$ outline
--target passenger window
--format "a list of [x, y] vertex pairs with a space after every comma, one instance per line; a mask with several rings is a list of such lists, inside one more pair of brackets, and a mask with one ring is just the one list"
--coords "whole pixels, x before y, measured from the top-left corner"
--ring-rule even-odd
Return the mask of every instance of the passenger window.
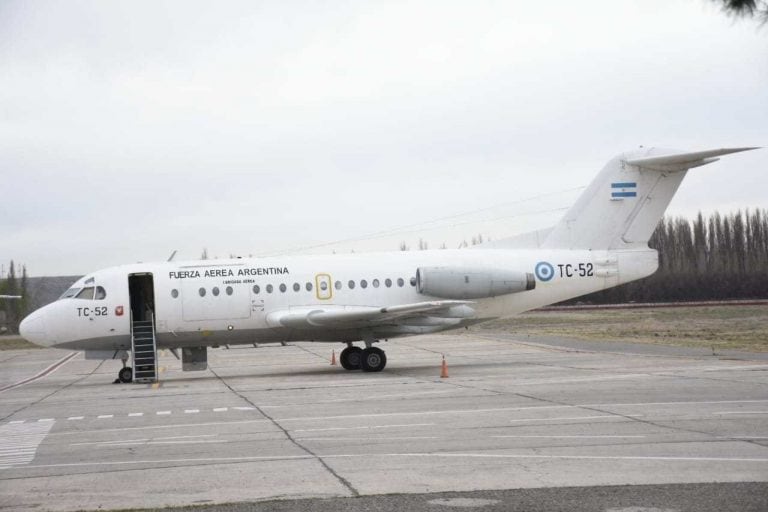
[[414, 287], [416, 286], [416, 279], [415, 277], [411, 277], [410, 280], [410, 285]]
[[388, 278], [386, 279], [385, 280], [385, 286], [388, 288], [392, 286], [392, 280]]
[[199, 287], [199, 294], [201, 297], [205, 297], [206, 293], [206, 292], [205, 288], [201, 287], [200, 289]]
[[96, 287], [95, 295], [95, 299], [98, 300], [104, 300], [106, 297], [106, 292], [104, 288], [100, 286]]
[[253, 293], [255, 294], [259, 294], [260, 292], [260, 287], [258, 285], [254, 285], [253, 288]]
[[298, 283], [294, 283], [293, 288], [293, 289], [295, 292], [299, 292], [301, 288], [300, 284]]
[[334, 285], [334, 286], [336, 290], [340, 290], [342, 287], [342, 282], [337, 280]]
[[379, 280], [378, 279], [374, 279], [372, 282], [372, 284], [374, 288], [378, 288], [380, 284]]
[[360, 284], [362, 288], [366, 289], [368, 284], [366, 280], [361, 280]]
[[231, 286], [227, 286], [225, 291], [228, 296], [231, 296], [233, 293], [233, 288]]
[[273, 286], [272, 284], [268, 284], [266, 287], [267, 294], [268, 293], [272, 293], [273, 291]]
[[354, 280], [349, 280], [348, 285], [348, 286], [350, 289], [354, 289], [355, 288], [355, 284]]
[[312, 283], [308, 282], [307, 282], [305, 286], [306, 290], [308, 291], [312, 291], [313, 287]]
[[324, 291], [326, 291], [328, 288], [328, 283], [325, 281], [321, 281], [320, 284], [320, 289]]
[[279, 288], [281, 292], [285, 292], [287, 288], [285, 284], [281, 284], [280, 283]]
[[398, 288], [399, 287], [403, 287], [404, 285], [404, 280], [402, 278], [398, 278], [397, 281]]
[[77, 299], [81, 299], [92, 300], [93, 298], [94, 292], [94, 288], [92, 287], [87, 287], [85, 288], [84, 288], [78, 293], [76, 297]]
[[177, 298], [178, 298], [179, 293], [177, 289], [172, 289], [171, 291], [171, 295], [174, 299]]
[[218, 287], [214, 287], [212, 290], [213, 295], [215, 296], [219, 296], [220, 291]]

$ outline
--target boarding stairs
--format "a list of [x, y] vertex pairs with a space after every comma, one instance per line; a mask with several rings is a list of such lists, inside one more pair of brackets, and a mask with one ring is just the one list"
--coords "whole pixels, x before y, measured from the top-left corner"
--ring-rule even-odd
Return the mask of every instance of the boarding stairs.
[[133, 381], [140, 383], [151, 383], [157, 381], [157, 353], [154, 324], [154, 320], [150, 316], [150, 320], [142, 321], [132, 321], [132, 346], [133, 368]]

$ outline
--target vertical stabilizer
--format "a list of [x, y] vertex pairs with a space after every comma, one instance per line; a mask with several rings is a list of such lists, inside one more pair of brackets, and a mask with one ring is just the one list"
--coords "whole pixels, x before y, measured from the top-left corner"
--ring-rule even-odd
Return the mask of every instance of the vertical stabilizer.
[[600, 250], [645, 247], [651, 235], [689, 169], [717, 161], [719, 156], [755, 148], [740, 148], [720, 149], [688, 153], [679, 151], [650, 148], [617, 156], [608, 163], [582, 194], [574, 205], [548, 235], [541, 247], [546, 248]]

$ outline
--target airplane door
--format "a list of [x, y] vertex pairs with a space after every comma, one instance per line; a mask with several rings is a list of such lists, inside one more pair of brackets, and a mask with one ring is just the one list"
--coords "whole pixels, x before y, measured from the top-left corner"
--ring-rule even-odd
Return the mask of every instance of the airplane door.
[[328, 300], [332, 299], [332, 280], [330, 275], [322, 273], [315, 276], [316, 291], [316, 295], [319, 300]]

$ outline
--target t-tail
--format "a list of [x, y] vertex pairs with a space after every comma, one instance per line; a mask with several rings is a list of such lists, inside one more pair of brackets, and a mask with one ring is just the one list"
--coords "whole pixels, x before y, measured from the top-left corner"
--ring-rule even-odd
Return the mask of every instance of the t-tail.
[[610, 160], [557, 225], [547, 234], [540, 238], [540, 247], [550, 249], [621, 250], [646, 248], [648, 241], [674, 195], [689, 169], [717, 161], [719, 156], [755, 149], [754, 147], [685, 152], [653, 148], [622, 154]]

